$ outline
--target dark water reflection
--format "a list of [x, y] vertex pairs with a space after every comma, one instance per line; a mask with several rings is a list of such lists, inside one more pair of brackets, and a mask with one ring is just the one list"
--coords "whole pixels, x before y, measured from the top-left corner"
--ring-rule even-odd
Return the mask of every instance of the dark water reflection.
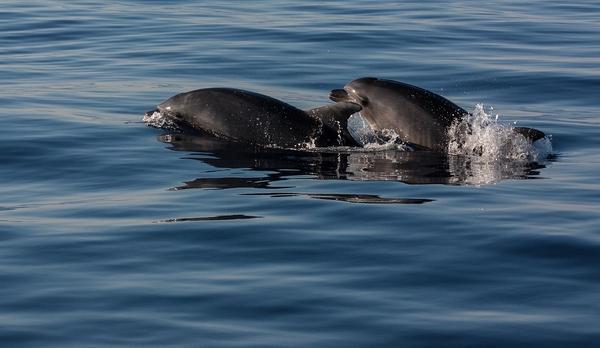
[[421, 204], [435, 201], [431, 199], [407, 198], [387, 198], [376, 195], [364, 194], [339, 194], [307, 193], [278, 192], [274, 193], [254, 193], [242, 194], [245, 195], [267, 195], [274, 198], [281, 197], [292, 197], [303, 196], [315, 199], [338, 201], [341, 201], [350, 203], [373, 204]]
[[261, 218], [260, 216], [256, 216], [240, 214], [231, 214], [229, 215], [203, 216], [204, 217], [186, 217], [169, 219], [158, 221], [162, 223], [181, 222], [209, 221], [220, 221], [241, 220]]
[[[271, 189], [281, 189], [290, 188], [281, 181], [295, 176], [308, 175], [320, 180], [398, 181], [409, 184], [477, 185], [494, 183], [508, 179], [531, 179], [540, 178], [540, 170], [546, 167], [542, 164], [523, 161], [510, 161], [484, 162], [467, 156], [452, 156], [424, 151], [409, 152], [394, 150], [371, 151], [358, 149], [323, 149], [323, 151], [302, 151], [254, 147], [243, 144], [223, 141], [209, 136], [182, 134], [165, 134], [158, 137], [161, 142], [168, 143], [173, 150], [192, 153], [185, 159], [198, 160], [217, 168], [245, 168], [258, 172], [269, 171], [255, 177], [203, 177], [187, 181], [172, 190], [179, 190], [196, 188], [209, 189], [248, 188]], [[360, 198], [353, 195], [352, 200], [358, 200], [362, 202], [376, 202], [382, 198]], [[335, 199], [345, 200], [340, 196]]]

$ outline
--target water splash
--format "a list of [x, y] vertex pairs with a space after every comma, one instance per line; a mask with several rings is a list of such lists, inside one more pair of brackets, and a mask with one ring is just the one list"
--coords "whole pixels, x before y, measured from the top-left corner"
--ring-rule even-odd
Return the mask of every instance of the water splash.
[[552, 144], [548, 136], [532, 143], [522, 135], [513, 131], [514, 127], [508, 124], [502, 124], [498, 122], [498, 115], [493, 116], [487, 113], [482, 104], [477, 104], [474, 111], [459, 122], [455, 122], [448, 130], [448, 155], [476, 156], [481, 162], [492, 162], [506, 160], [513, 160], [533, 162], [544, 161], [552, 152]]
[[142, 119], [144, 123], [148, 126], [169, 130], [178, 130], [179, 128], [175, 122], [171, 119], [158, 111], [155, 111], [151, 114], [145, 114]]
[[413, 151], [413, 149], [405, 143], [395, 131], [391, 129], [386, 129], [379, 131], [372, 129], [368, 123], [359, 112], [350, 116], [348, 120], [348, 129], [353, 138], [359, 142], [363, 146], [362, 150], [379, 151], [388, 150], [409, 151]]

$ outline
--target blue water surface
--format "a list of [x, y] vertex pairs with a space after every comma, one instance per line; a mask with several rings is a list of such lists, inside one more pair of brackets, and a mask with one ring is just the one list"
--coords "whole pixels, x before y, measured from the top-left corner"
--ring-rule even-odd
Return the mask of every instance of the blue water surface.
[[[87, 0], [57, 1], [7, 0], [0, 5], [0, 121], [0, 345], [8, 347], [434, 347], [594, 347], [600, 345], [600, 125], [600, 4], [595, 1], [422, 1], [411, 3], [360, 1], [107, 1]], [[263, 149], [151, 128], [142, 123], [142, 114], [173, 94], [198, 88], [222, 86], [247, 89], [276, 97], [304, 109], [327, 103], [328, 91], [364, 75], [404, 81], [440, 93], [470, 111], [481, 102], [503, 121], [540, 129], [551, 136], [554, 156], [540, 164], [481, 163], [394, 151], [362, 152], [309, 152]]]

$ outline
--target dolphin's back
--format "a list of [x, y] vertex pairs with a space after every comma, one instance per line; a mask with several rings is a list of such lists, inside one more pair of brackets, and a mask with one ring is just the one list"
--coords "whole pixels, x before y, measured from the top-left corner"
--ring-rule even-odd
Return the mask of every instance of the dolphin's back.
[[317, 135], [319, 121], [297, 108], [281, 101], [268, 96], [253, 92], [229, 88], [206, 88], [179, 94], [170, 98], [158, 106], [159, 110], [170, 114], [193, 127], [225, 138], [262, 145], [275, 145], [287, 147], [295, 147], [302, 143], [308, 142]]

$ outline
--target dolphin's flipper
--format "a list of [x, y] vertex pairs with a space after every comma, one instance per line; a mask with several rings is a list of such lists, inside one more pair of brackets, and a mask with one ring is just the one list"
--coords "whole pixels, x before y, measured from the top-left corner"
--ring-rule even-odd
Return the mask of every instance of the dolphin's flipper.
[[532, 142], [536, 141], [545, 137], [545, 135], [543, 132], [536, 129], [524, 127], [514, 127], [513, 130], [516, 133], [523, 135], [524, 137]]
[[348, 130], [348, 118], [353, 114], [360, 111], [363, 108], [357, 104], [349, 102], [336, 102], [338, 103], [331, 104], [308, 110], [306, 113], [311, 116], [320, 119], [324, 126], [336, 130], [341, 135], [346, 142], [355, 146], [359, 146], [359, 145], [350, 134]]

